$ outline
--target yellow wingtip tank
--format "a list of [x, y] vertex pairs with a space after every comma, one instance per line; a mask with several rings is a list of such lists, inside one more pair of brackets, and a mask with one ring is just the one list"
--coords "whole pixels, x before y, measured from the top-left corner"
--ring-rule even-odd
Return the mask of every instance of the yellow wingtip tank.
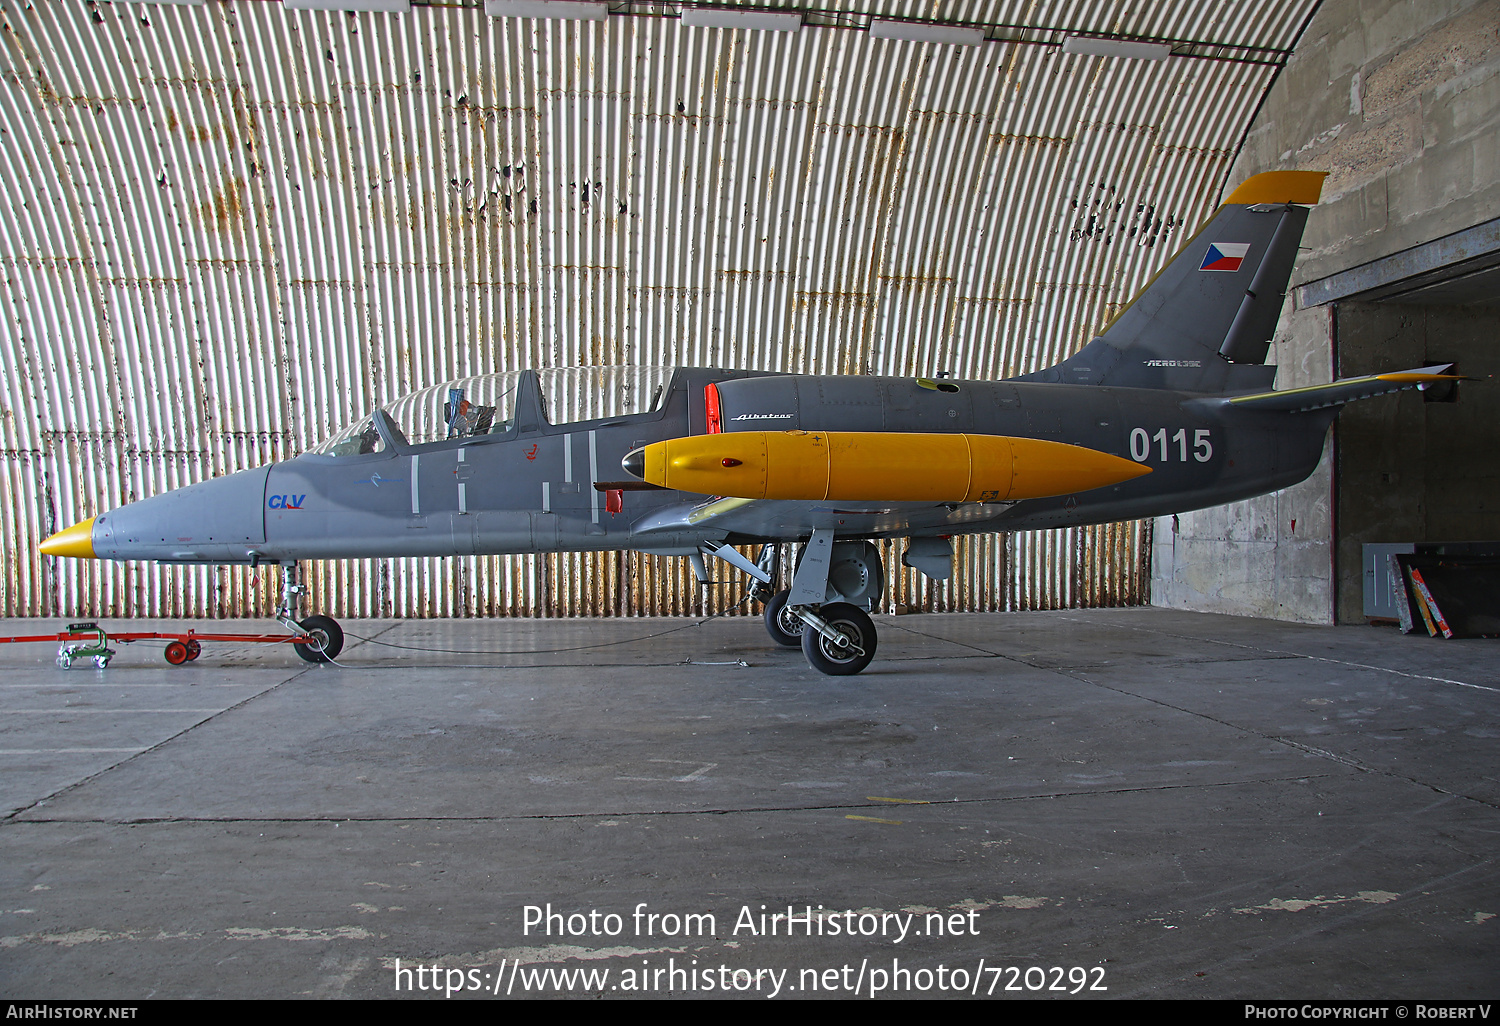
[[949, 433], [829, 432], [795, 430], [783, 432], [734, 432], [677, 438], [644, 447], [642, 476], [647, 482], [675, 490], [748, 499], [967, 502], [1012, 501], [1080, 492], [1127, 481], [1151, 471], [1141, 464], [1092, 449], [1052, 441], [1019, 437]]
[[43, 555], [54, 556], [66, 556], [80, 558], [96, 558], [92, 545], [92, 531], [95, 518], [89, 518], [52, 535], [40, 543], [40, 550]]

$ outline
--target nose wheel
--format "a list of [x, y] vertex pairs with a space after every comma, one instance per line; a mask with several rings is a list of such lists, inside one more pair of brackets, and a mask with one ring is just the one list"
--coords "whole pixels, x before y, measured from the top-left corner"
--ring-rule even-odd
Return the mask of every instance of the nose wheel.
[[341, 627], [333, 618], [320, 615], [312, 615], [300, 621], [299, 626], [313, 640], [305, 643], [296, 643], [294, 647], [299, 657], [310, 663], [325, 663], [335, 659], [342, 649], [344, 637]]

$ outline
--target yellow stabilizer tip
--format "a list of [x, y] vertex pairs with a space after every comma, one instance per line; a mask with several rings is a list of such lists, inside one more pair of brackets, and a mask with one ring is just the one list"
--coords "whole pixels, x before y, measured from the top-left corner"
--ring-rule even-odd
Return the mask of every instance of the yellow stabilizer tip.
[[1388, 373], [1375, 376], [1377, 380], [1401, 383], [1431, 383], [1445, 381], [1452, 381], [1467, 380], [1463, 375], [1438, 374], [1399, 373]]
[[1251, 205], [1262, 204], [1288, 204], [1315, 205], [1319, 202], [1322, 185], [1328, 173], [1313, 171], [1272, 171], [1253, 176], [1241, 184], [1224, 200], [1225, 204]]
[[89, 518], [50, 536], [41, 543], [40, 550], [42, 554], [50, 556], [64, 556], [80, 558], [96, 558], [92, 545], [92, 531], [95, 518]]

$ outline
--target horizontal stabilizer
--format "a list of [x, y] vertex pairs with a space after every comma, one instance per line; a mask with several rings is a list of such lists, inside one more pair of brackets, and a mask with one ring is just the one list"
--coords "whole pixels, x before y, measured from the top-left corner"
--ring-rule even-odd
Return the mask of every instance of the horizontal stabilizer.
[[1452, 365], [1446, 364], [1422, 368], [1344, 379], [1322, 385], [1233, 397], [1219, 401], [1238, 409], [1289, 412], [1302, 412], [1342, 405], [1349, 402], [1412, 388], [1422, 389], [1441, 382], [1463, 380], [1463, 376], [1446, 373]]

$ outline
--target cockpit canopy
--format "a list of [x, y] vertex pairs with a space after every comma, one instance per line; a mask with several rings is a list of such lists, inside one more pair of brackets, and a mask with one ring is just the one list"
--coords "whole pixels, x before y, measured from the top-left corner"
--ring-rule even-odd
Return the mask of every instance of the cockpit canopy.
[[[411, 446], [451, 439], [509, 432], [514, 426], [514, 400], [523, 370], [467, 377], [419, 389], [394, 400], [383, 409], [390, 422]], [[537, 371], [545, 419], [555, 425], [652, 412], [661, 407], [675, 367], [617, 367], [550, 368]], [[312, 450], [315, 454], [341, 456], [380, 452], [385, 446], [371, 413]]]

